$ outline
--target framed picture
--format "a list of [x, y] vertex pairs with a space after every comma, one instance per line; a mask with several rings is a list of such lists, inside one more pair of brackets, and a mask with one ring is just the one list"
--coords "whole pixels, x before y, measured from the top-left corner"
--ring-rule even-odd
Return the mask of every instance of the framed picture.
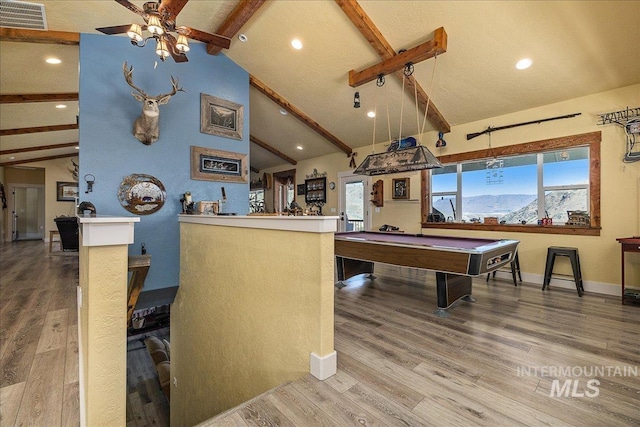
[[297, 185], [297, 195], [304, 195], [305, 193], [305, 184], [301, 184]]
[[219, 205], [217, 201], [200, 201], [199, 203], [198, 201], [198, 206], [197, 213], [203, 215], [217, 215], [219, 212]]
[[69, 201], [74, 202], [78, 196], [79, 191], [77, 182], [56, 182], [57, 193], [56, 191], [57, 197], [57, 201]]
[[392, 180], [392, 199], [409, 199], [410, 195], [410, 178], [398, 178]]
[[218, 181], [244, 183], [248, 182], [247, 179], [246, 154], [210, 149], [201, 147], [191, 146], [191, 179], [197, 180]]
[[209, 134], [242, 140], [243, 138], [243, 106], [239, 104], [210, 95], [201, 93], [201, 132]]

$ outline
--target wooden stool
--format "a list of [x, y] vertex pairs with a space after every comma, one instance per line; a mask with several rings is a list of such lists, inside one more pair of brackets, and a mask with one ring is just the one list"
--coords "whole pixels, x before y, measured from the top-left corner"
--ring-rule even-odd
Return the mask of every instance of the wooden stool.
[[[56, 235], [59, 237], [60, 237], [59, 231], [57, 230], [49, 230], [49, 253], [53, 252], [52, 251], [54, 240], [53, 240]], [[60, 246], [60, 250], [62, 250], [62, 242], [61, 240], [57, 240]]]
[[146, 276], [150, 267], [151, 255], [137, 255], [128, 257], [128, 271], [132, 273], [128, 286], [127, 320], [127, 327], [131, 327], [133, 312], [137, 303], [139, 295], [142, 290]]
[[542, 290], [544, 290], [549, 287], [550, 280], [553, 274], [553, 269], [556, 256], [562, 256], [569, 257], [573, 272], [573, 279], [575, 283], [578, 294], [581, 297], [584, 291], [582, 280], [578, 249], [571, 247], [561, 247], [553, 246], [548, 248], [545, 271]]
[[[514, 286], [518, 286], [517, 285], [516, 273], [520, 282], [522, 282], [522, 278], [521, 274], [519, 261], [518, 252], [516, 252], [514, 257], [510, 264], [510, 268], [514, 284]], [[492, 272], [487, 274], [486, 282], [488, 282], [491, 275], [492, 275], [494, 279], [497, 271], [496, 269]], [[500, 267], [503, 268], [505, 267]]]

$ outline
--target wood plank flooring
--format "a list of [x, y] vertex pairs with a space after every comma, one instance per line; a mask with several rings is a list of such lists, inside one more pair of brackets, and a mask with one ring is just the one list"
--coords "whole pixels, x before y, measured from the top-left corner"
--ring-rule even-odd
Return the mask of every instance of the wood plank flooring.
[[48, 254], [46, 245], [41, 241], [22, 241], [0, 244], [0, 426], [20, 425], [41, 426], [79, 426], [78, 345], [76, 290], [78, 283], [78, 261], [77, 252], [59, 252]]
[[127, 406], [126, 419], [128, 427], [163, 426], [169, 426], [169, 402], [161, 389], [156, 369], [143, 341], [150, 335], [169, 340], [169, 327], [144, 333], [140, 335], [130, 336], [127, 343]]
[[[335, 346], [338, 352], [338, 374], [322, 383], [311, 376], [285, 384], [215, 418], [202, 425], [363, 426], [417, 426], [528, 425], [623, 426], [640, 425], [640, 306], [621, 306], [619, 298], [588, 294], [579, 299], [575, 291], [557, 289], [541, 292], [539, 283], [514, 287], [509, 280], [474, 280], [474, 295], [478, 302], [457, 304], [448, 320], [435, 316], [435, 274], [427, 272], [377, 265], [377, 279], [373, 282], [362, 276], [349, 280], [346, 288], [335, 291]], [[79, 424], [78, 406], [76, 289], [78, 277], [77, 258], [71, 255], [49, 256], [42, 241], [0, 244], [0, 425], [66, 426]], [[127, 426], [168, 426], [168, 402], [164, 399], [142, 343], [134, 339], [129, 342], [128, 363], [128, 391]], [[589, 373], [589, 368], [628, 368], [630, 375]], [[586, 386], [589, 379], [599, 380], [597, 397], [577, 396], [592, 391]], [[556, 396], [565, 380], [579, 380], [576, 395], [572, 397], [573, 383]], [[572, 368], [587, 374], [575, 377]]]
[[[283, 385], [201, 424], [205, 426], [292, 426], [516, 426], [566, 425], [571, 426], [640, 426], [640, 306], [622, 306], [618, 298], [592, 294], [579, 298], [575, 291], [555, 289], [542, 292], [540, 283], [514, 287], [511, 280], [474, 280], [475, 303], [461, 303], [451, 310], [451, 318], [442, 319], [432, 313], [436, 306], [434, 273], [376, 265], [377, 278], [373, 282], [361, 276], [349, 280], [346, 288], [335, 291], [335, 346], [338, 353], [338, 374], [322, 383], [309, 375], [298, 381]], [[606, 371], [606, 367], [628, 369], [627, 376]], [[587, 380], [597, 380], [599, 384], [592, 383], [593, 390], [587, 387]], [[559, 395], [566, 379], [571, 381]], [[601, 368], [605, 372], [589, 372]]]

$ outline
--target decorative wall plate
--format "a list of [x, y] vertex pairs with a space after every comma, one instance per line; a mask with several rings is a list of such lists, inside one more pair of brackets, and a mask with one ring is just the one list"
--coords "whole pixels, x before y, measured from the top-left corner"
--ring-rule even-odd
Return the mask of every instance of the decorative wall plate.
[[118, 198], [122, 206], [128, 211], [137, 215], [146, 215], [151, 214], [161, 209], [164, 204], [166, 197], [166, 192], [162, 183], [156, 178], [150, 175], [142, 174], [131, 174], [123, 179], [118, 190]]

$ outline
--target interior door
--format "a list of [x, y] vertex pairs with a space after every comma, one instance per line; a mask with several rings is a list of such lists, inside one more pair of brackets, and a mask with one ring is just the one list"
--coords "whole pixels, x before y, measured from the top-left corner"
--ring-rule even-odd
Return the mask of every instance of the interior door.
[[44, 235], [44, 189], [40, 186], [17, 186], [12, 189], [13, 202], [12, 209], [12, 232], [11, 237], [12, 241], [21, 240], [30, 240], [43, 239]]
[[353, 175], [351, 171], [338, 173], [339, 187], [339, 205], [340, 219], [338, 225], [339, 232], [367, 230], [371, 228], [371, 221], [369, 197], [370, 189], [370, 177], [362, 175]]

